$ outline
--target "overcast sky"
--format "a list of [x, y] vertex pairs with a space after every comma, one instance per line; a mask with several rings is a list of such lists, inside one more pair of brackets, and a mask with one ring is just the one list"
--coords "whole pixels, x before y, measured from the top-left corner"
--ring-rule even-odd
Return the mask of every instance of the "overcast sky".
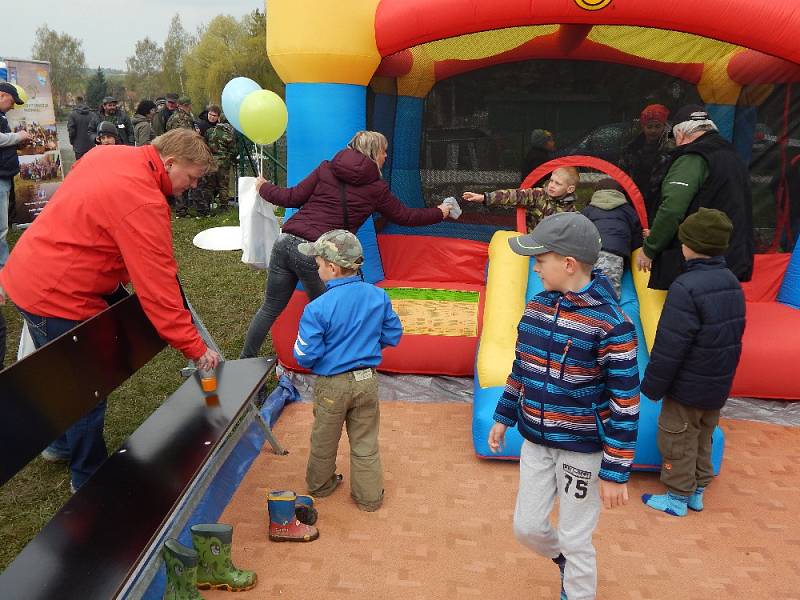
[[126, 58], [133, 54], [136, 41], [149, 37], [161, 45], [165, 38], [173, 15], [179, 12], [184, 28], [194, 34], [197, 27], [219, 14], [228, 14], [238, 18], [256, 9], [264, 10], [264, 0], [173, 0], [169, 2], [162, 0], [137, 0], [127, 3], [92, 0], [46, 0], [38, 2], [27, 0], [6, 3], [2, 0], [2, 33], [0, 37], [0, 57], [30, 58], [36, 29], [43, 24], [60, 33], [65, 33], [82, 40], [87, 66], [94, 69], [98, 66], [124, 69]]

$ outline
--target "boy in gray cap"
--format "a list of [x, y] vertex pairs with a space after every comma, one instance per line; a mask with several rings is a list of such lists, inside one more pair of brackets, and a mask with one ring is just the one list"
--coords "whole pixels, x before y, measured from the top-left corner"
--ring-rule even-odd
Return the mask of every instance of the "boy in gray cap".
[[362, 280], [359, 270], [363, 260], [362, 246], [356, 236], [347, 230], [334, 230], [323, 234], [314, 242], [301, 243], [298, 248], [301, 253], [315, 258], [319, 275], [326, 287], [326, 291], [306, 306], [301, 317], [294, 355], [299, 364], [318, 375], [314, 389], [314, 420], [306, 478], [309, 494], [320, 497], [331, 495], [343, 478], [336, 472], [336, 457], [343, 424], [347, 424], [350, 449], [351, 495], [360, 510], [375, 511], [382, 505], [384, 487], [378, 440], [380, 413], [375, 368], [381, 361], [383, 347], [398, 345], [402, 334], [402, 325], [385, 291]]
[[[592, 269], [601, 249], [600, 233], [591, 221], [580, 213], [561, 213], [543, 219], [531, 233], [508, 240], [514, 253], [535, 257], [534, 269], [546, 289], [528, 302], [518, 328], [515, 360], [494, 414], [495, 423], [489, 434], [488, 444], [495, 453], [501, 448], [508, 427], [517, 426], [524, 439], [520, 459], [520, 480], [513, 524], [516, 538], [533, 551], [552, 560], [561, 570], [561, 599], [578, 600], [595, 599], [597, 574], [592, 536], [598, 521], [601, 505], [611, 508], [628, 503], [627, 484], [637, 436], [639, 397], [636, 336], [633, 324], [622, 312], [605, 276]], [[558, 527], [552, 528], [550, 518], [556, 496], [559, 503]]]
[[685, 516], [688, 509], [702, 511], [704, 491], [713, 478], [711, 454], [713, 432], [719, 420], [720, 410], [727, 400], [741, 353], [741, 342], [745, 325], [745, 298], [739, 282], [727, 265], [725, 255], [735, 225], [723, 211], [701, 207], [679, 225], [678, 236], [687, 268], [670, 286], [659, 322], [653, 347], [642, 385], [642, 392], [653, 401], [663, 400], [659, 417], [657, 443], [662, 456], [661, 480], [668, 490], [663, 495], [643, 494], [642, 501], [651, 508], [675, 516]]

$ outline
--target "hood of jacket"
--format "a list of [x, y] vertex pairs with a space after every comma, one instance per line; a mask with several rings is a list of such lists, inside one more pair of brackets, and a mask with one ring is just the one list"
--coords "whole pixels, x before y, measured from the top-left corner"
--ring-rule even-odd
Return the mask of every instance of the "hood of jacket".
[[86, 104], [83, 104], [75, 106], [74, 111], [82, 115], [87, 115], [91, 113], [92, 112], [88, 105], [84, 105]]
[[353, 185], [364, 185], [380, 179], [380, 173], [376, 163], [368, 157], [355, 150], [347, 148], [337, 153], [331, 161], [331, 168], [335, 176], [340, 180]]
[[143, 115], [138, 114], [134, 114], [132, 118], [132, 124], [135, 125], [143, 122], [147, 122], [149, 121], [147, 117]]
[[592, 195], [589, 205], [605, 210], [611, 210], [625, 204], [627, 200], [625, 196], [621, 191], [611, 189], [599, 190]]

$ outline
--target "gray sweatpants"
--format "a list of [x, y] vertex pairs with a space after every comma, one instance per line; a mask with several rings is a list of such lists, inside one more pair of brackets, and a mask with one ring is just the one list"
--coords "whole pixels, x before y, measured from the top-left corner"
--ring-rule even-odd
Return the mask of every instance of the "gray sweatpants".
[[[569, 600], [595, 599], [597, 581], [595, 551], [592, 541], [593, 532], [597, 524], [601, 506], [598, 475], [602, 457], [602, 452], [587, 454], [555, 449], [524, 441], [520, 458], [520, 481], [514, 517], [514, 533], [518, 540], [535, 552], [549, 558], [555, 558], [562, 552], [566, 559], [564, 589]], [[556, 496], [559, 502], [558, 531], [550, 525], [550, 517]], [[555, 575], [558, 568], [553, 566]]]

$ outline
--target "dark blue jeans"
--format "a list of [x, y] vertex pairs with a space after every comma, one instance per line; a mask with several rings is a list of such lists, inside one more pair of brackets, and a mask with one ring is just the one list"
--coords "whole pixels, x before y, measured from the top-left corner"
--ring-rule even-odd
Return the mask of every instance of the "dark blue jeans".
[[240, 358], [252, 358], [258, 356], [261, 347], [274, 322], [288, 304], [299, 280], [312, 301], [325, 291], [325, 285], [319, 277], [317, 264], [314, 258], [301, 254], [298, 249], [299, 244], [308, 241], [284, 232], [273, 245], [267, 278], [264, 302], [251, 321]]
[[[49, 451], [69, 459], [72, 483], [75, 489], [79, 489], [107, 458], [107, 450], [103, 436], [104, 419], [107, 401], [103, 398], [89, 413], [79, 419], [61, 436], [50, 444]], [[34, 345], [37, 349], [77, 326], [81, 322], [59, 318], [38, 316], [19, 309], [28, 326]]]

